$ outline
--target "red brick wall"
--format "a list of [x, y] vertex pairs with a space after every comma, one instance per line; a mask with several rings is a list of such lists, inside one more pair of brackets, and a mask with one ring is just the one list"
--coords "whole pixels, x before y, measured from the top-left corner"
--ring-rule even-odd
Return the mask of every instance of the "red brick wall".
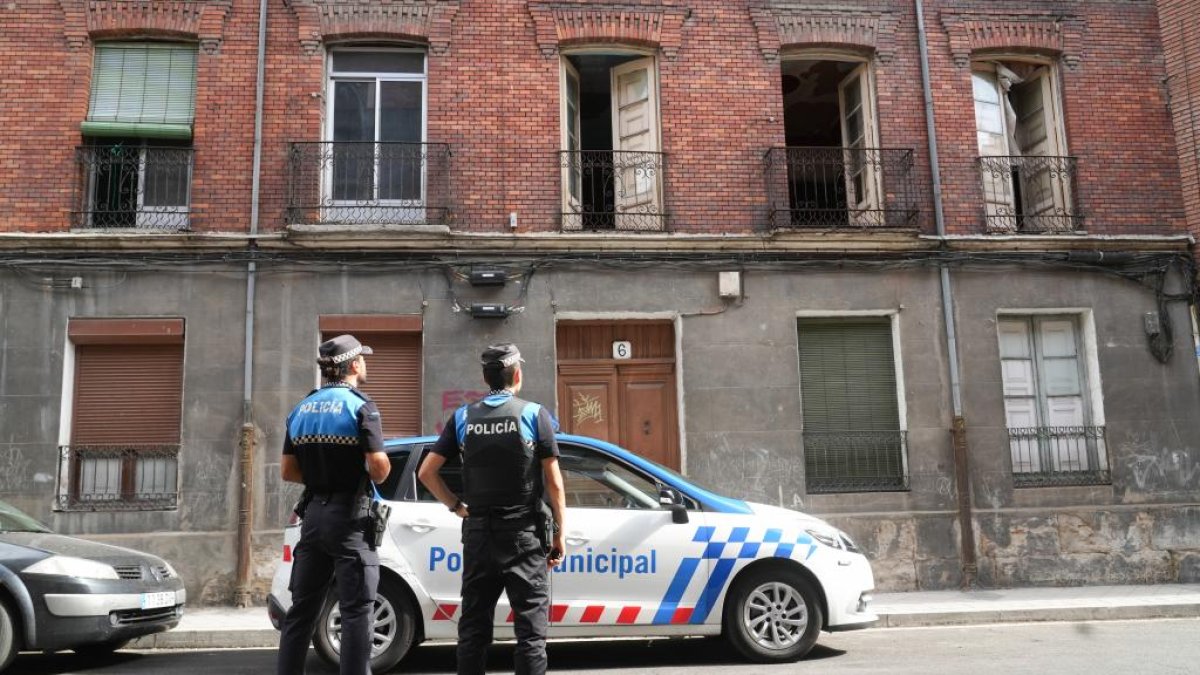
[[[437, 3], [441, 23], [412, 38], [432, 43], [429, 58], [428, 140], [453, 145], [452, 228], [464, 231], [507, 231], [508, 213], [517, 211], [522, 231], [556, 230], [560, 205], [559, 56], [545, 52], [557, 40], [544, 8], [527, 0], [463, 0]], [[784, 142], [778, 59], [769, 58], [780, 48], [769, 1], [622, 0], [622, 8], [665, 8], [658, 36], [662, 142], [667, 156], [666, 201], [676, 232], [740, 232], [762, 227], [768, 214], [763, 152]], [[1011, 49], [1062, 49], [1068, 58], [1060, 67], [1069, 150], [1079, 158], [1079, 199], [1090, 231], [1099, 233], [1181, 231], [1183, 218], [1173, 133], [1162, 79], [1166, 74], [1154, 5], [1144, 1], [1065, 3], [1032, 0], [1021, 6], [1037, 19], [1067, 13], [1064, 34], [1001, 38]], [[0, 230], [65, 231], [72, 202], [73, 151], [87, 107], [92, 42], [87, 37], [86, 0], [32, 0], [0, 8], [0, 130]], [[209, 41], [199, 55], [192, 226], [199, 231], [246, 231], [250, 214], [257, 1], [233, 0], [226, 14], [207, 13], [195, 38]], [[325, 59], [314, 38], [314, 2], [271, 0], [265, 102], [261, 228], [282, 229], [287, 195], [287, 142], [321, 139]], [[930, 0], [926, 7], [948, 226], [953, 233], [980, 232], [981, 208], [969, 66], [954, 62], [963, 52], [963, 33], [948, 28], [955, 16], [986, 22], [1017, 16], [1010, 6], [996, 16], [995, 3], [978, 0]], [[923, 228], [932, 232], [932, 208], [914, 17], [910, 0], [879, 0], [846, 8], [884, 16], [888, 29], [870, 38], [887, 58], [875, 62], [882, 146], [914, 148]], [[343, 30], [341, 37], [401, 38], [382, 17]], [[117, 34], [139, 34], [137, 14], [129, 14]], [[628, 37], [647, 43], [646, 30], [629, 30]], [[1164, 13], [1190, 3], [1164, 1]], [[1195, 184], [1195, 161], [1184, 175]]]
[[1200, 236], [1200, 5], [1194, 0], [1159, 0], [1158, 4], [1166, 64], [1167, 86], [1176, 139], [1188, 229], [1194, 235]]

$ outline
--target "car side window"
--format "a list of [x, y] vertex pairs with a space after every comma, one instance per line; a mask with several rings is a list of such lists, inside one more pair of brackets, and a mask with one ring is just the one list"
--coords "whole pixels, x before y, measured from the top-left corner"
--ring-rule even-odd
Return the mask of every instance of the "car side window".
[[625, 465], [585, 448], [569, 445], [560, 445], [559, 467], [563, 476], [567, 507], [627, 509], [660, 509], [658, 484], [642, 474], [634, 471]]
[[[462, 466], [460, 457], [456, 456], [446, 460], [439, 472], [440, 475], [452, 492], [462, 495]], [[437, 501], [433, 494], [420, 481], [416, 479], [417, 501]], [[425, 461], [429, 453], [427, 451], [421, 459], [421, 463]]]
[[389, 461], [391, 468], [388, 476], [383, 483], [377, 485], [378, 491], [384, 499], [393, 501], [402, 499], [402, 480], [405, 467], [408, 461], [412, 450], [412, 446], [406, 446], [401, 449], [388, 448]]

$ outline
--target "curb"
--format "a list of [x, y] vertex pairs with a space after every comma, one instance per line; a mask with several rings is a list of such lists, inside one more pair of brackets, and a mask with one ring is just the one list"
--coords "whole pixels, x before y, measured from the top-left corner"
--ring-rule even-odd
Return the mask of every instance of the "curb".
[[[1015, 623], [1070, 621], [1105, 621], [1200, 617], [1200, 603], [1185, 604], [1027, 608], [993, 610], [895, 613], [881, 613], [879, 621], [873, 628], [947, 627]], [[217, 629], [213, 630], [177, 630], [141, 637], [131, 643], [127, 649], [146, 650], [171, 649], [274, 649], [278, 647], [279, 633], [273, 629]]]

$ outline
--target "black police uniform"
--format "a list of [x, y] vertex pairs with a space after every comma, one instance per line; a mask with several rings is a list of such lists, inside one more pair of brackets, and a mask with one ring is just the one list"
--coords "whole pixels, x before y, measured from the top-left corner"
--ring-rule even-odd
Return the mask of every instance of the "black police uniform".
[[496, 391], [476, 403], [458, 408], [431, 451], [449, 459], [462, 454], [463, 495], [469, 514], [463, 524], [462, 540], [464, 545], [462, 593], [463, 602], [457, 653], [459, 675], [484, 674], [487, 648], [492, 641], [496, 602], [505, 590], [511, 606], [517, 642], [516, 675], [539, 675], [547, 670], [545, 644], [550, 602], [546, 553], [536, 533], [535, 505], [542, 493], [542, 460], [559, 455], [552, 416], [541, 405], [520, 399], [505, 391]]
[[303, 674], [307, 651], [332, 576], [336, 575], [341, 616], [340, 671], [341, 675], [368, 675], [373, 627], [373, 609], [379, 578], [379, 559], [365, 539], [363, 520], [366, 515], [362, 489], [369, 478], [364, 465], [365, 453], [384, 451], [380, 414], [368, 396], [343, 382], [326, 384], [301, 401], [289, 416], [283, 453], [297, 456], [306, 488], [307, 507], [303, 516], [300, 539], [293, 552], [294, 562], [289, 587], [293, 602], [281, 625], [278, 675]]

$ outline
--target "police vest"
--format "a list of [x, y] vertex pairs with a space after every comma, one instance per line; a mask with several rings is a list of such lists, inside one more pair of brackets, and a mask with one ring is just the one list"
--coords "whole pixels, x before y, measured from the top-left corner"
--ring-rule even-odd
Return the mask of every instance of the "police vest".
[[494, 396], [464, 407], [465, 414], [458, 416], [463, 462], [463, 498], [470, 508], [531, 505], [541, 492], [541, 467], [537, 456], [535, 442], [539, 405], [513, 397], [496, 405]]
[[323, 387], [313, 392], [294, 408], [287, 420], [288, 433], [297, 456], [306, 487], [322, 491], [353, 492], [359, 488], [366, 474], [358, 420], [359, 412], [369, 399], [353, 387], [333, 385]]

